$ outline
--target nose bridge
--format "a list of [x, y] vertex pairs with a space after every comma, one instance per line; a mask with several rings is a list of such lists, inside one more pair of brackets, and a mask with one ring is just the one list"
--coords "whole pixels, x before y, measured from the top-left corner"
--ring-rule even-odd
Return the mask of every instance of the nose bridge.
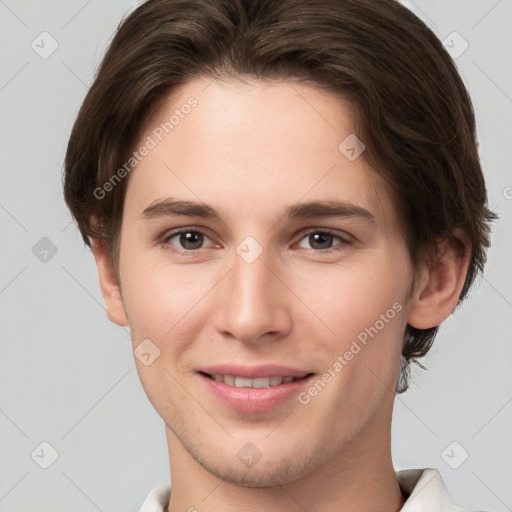
[[282, 286], [273, 272], [278, 272], [276, 262], [269, 250], [265, 249], [253, 239], [249, 238], [240, 243], [233, 255], [231, 270], [223, 281], [216, 307], [217, 311], [216, 327], [219, 332], [228, 333], [241, 341], [248, 342], [257, 341], [262, 335], [272, 333], [276, 335], [289, 329], [291, 324], [288, 311], [286, 306], [287, 302]]
[[243, 299], [240, 303], [247, 303], [247, 306], [251, 305], [265, 305], [269, 303], [270, 297], [268, 293], [269, 289], [272, 285], [271, 283], [275, 278], [273, 274], [269, 269], [269, 259], [268, 252], [258, 256], [254, 261], [246, 259], [238, 253], [234, 259], [232, 275], [236, 285], [233, 290], [239, 299]]

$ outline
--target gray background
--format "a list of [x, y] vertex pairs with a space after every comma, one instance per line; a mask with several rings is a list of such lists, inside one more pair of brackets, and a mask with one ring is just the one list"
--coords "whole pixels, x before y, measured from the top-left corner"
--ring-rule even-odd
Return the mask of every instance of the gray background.
[[[84, 247], [61, 197], [61, 172], [66, 143], [78, 109], [115, 28], [134, 2], [126, 0], [74, 0], [70, 1], [0, 0], [0, 217], [2, 240], [0, 263], [0, 512], [137, 511], [150, 488], [168, 482], [169, 470], [163, 423], [147, 400], [137, 377], [128, 331], [110, 324], [106, 317], [91, 253]], [[463, 308], [445, 322], [432, 352], [424, 361], [429, 371], [414, 370], [414, 381], [409, 392], [397, 397], [393, 427], [393, 453], [396, 470], [412, 467], [439, 467], [455, 504], [472, 510], [485, 509], [498, 512], [512, 510], [512, 302], [510, 253], [512, 249], [512, 175], [510, 165], [512, 102], [512, 2], [508, 0], [404, 1], [457, 53], [470, 46], [455, 60], [473, 99], [477, 117], [482, 161], [487, 179], [490, 207], [502, 215], [495, 227], [487, 270]], [[59, 456], [46, 470], [41, 467], [51, 463], [54, 449]], [[44, 55], [57, 43], [59, 47], [50, 55]]]

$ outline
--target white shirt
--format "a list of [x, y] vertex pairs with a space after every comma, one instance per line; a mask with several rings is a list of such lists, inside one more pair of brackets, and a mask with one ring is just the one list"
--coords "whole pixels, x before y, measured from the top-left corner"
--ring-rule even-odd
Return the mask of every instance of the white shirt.
[[[397, 472], [397, 476], [400, 487], [409, 497], [402, 508], [400, 512], [463, 512], [463, 509], [453, 505], [438, 470], [429, 468], [425, 469], [410, 469]], [[169, 502], [171, 489], [169, 485], [165, 485], [153, 489], [146, 498], [139, 512], [165, 512]]]

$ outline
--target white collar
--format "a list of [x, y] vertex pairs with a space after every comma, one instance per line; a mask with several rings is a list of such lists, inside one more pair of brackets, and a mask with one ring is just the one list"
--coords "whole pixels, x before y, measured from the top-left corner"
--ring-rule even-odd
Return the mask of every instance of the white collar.
[[453, 505], [441, 476], [437, 469], [428, 468], [424, 469], [410, 469], [397, 472], [398, 481], [401, 488], [409, 497], [406, 501], [400, 512], [425, 512], [435, 510], [441, 512], [462, 512], [462, 509]]
[[[397, 472], [398, 481], [401, 488], [409, 497], [400, 512], [432, 512], [433, 509], [437, 512], [462, 512], [464, 510], [452, 504], [446, 488], [437, 469], [427, 468], [425, 469], [410, 469]], [[140, 512], [164, 512], [169, 502], [171, 489], [169, 484], [154, 488], [145, 499]]]

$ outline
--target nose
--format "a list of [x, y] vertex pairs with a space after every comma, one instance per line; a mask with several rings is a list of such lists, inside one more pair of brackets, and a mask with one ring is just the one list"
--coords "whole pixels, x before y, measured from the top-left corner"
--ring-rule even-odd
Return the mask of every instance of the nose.
[[283, 282], [282, 270], [265, 250], [257, 259], [251, 262], [247, 261], [236, 252], [233, 256], [233, 264], [224, 279], [220, 282], [215, 291], [214, 324], [217, 332], [225, 337], [229, 337], [246, 344], [257, 344], [276, 340], [285, 336], [292, 329], [291, 309], [293, 301], [293, 295]]

